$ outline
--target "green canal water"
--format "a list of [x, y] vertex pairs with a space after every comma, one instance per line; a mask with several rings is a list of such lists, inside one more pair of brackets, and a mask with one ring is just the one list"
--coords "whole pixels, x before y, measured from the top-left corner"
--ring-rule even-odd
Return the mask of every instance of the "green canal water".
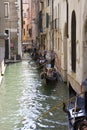
[[[8, 65], [6, 69], [2, 83], [0, 86], [0, 130], [67, 130], [67, 115], [62, 111], [62, 107], [49, 111], [49, 109], [53, 108], [56, 105], [61, 103], [65, 100], [67, 99], [67, 95], [68, 91], [66, 85], [60, 82], [58, 82], [58, 84], [52, 88], [51, 89], [49, 85], [48, 87], [42, 85], [39, 72], [38, 71], [34, 62], [22, 61], [23, 62]], [[46, 110], [50, 112], [45, 114]], [[43, 115], [43, 116], [41, 119], [40, 117]]]

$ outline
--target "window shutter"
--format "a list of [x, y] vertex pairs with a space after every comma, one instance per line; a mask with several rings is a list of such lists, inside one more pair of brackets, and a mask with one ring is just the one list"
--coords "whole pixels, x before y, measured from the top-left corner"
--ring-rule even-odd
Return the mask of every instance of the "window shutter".
[[49, 16], [47, 12], [46, 14], [46, 28], [50, 27], [49, 26]]

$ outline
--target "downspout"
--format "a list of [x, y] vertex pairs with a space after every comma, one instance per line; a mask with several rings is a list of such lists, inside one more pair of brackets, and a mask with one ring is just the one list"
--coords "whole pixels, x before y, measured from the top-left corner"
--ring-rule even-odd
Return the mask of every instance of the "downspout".
[[66, 2], [67, 8], [66, 6], [67, 13], [66, 17], [67, 21], [67, 38], [69, 38], [68, 29], [68, 0], [66, 0]]
[[52, 30], [53, 28], [53, 12], [54, 14], [53, 7], [53, 0], [52, 1]]
[[21, 0], [21, 16], [22, 22], [21, 20], [22, 24], [21, 23], [22, 26], [22, 30], [23, 28], [23, 0]]
[[54, 0], [52, 0], [52, 48], [50, 48], [54, 50], [54, 28], [53, 24], [55, 23], [53, 23], [54, 17]]

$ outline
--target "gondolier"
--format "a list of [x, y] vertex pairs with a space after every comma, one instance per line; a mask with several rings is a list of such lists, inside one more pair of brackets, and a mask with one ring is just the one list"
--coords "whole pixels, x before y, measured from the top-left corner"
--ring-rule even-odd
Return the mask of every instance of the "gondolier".
[[47, 51], [45, 49], [43, 53], [44, 53], [44, 57], [46, 60], [46, 57]]
[[55, 62], [55, 57], [56, 53], [52, 50], [50, 55], [51, 59], [51, 68], [54, 68]]

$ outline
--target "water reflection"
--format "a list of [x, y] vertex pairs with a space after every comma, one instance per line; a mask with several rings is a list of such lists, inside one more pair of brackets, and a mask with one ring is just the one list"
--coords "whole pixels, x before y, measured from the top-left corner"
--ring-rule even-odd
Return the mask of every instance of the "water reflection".
[[11, 65], [10, 65], [7, 67], [1, 87], [0, 92], [0, 130], [58, 130], [67, 130], [67, 124], [66, 117], [61, 108], [56, 109], [53, 111], [51, 111], [46, 115], [44, 117], [37, 120], [38, 117], [47, 111], [51, 108], [60, 103], [67, 98], [67, 88], [65, 90], [64, 87], [66, 87], [66, 86], [61, 83], [58, 83], [57, 86], [54, 87], [54, 86], [50, 88], [50, 85], [49, 87], [45, 86], [42, 85], [38, 71], [36, 70], [36, 66], [34, 62], [33, 61], [30, 63], [27, 61], [23, 61], [23, 62]]

